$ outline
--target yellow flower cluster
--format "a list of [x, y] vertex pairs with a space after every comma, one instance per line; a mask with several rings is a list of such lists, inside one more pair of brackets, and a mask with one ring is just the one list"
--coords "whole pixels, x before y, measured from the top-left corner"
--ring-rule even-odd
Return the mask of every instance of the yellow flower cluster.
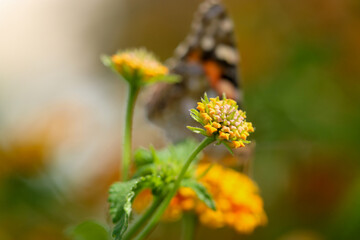
[[[164, 220], [175, 220], [179, 219], [184, 211], [194, 211], [198, 214], [200, 222], [204, 225], [209, 227], [218, 228], [228, 226], [233, 228], [240, 233], [249, 234], [258, 226], [267, 224], [267, 218], [263, 208], [263, 202], [258, 193], [258, 189], [254, 182], [245, 175], [231, 169], [225, 168], [216, 163], [205, 176], [199, 180], [208, 190], [214, 199], [217, 210], [213, 211], [197, 198], [195, 192], [189, 188], [180, 188], [178, 192], [172, 200], [164, 215]], [[150, 191], [143, 192], [136, 198], [133, 206], [136, 211], [140, 211], [144, 209], [150, 201], [151, 195]], [[196, 175], [200, 175], [209, 168], [209, 164], [199, 164]]]
[[[251, 122], [246, 122], [246, 116], [245, 112], [238, 110], [238, 105], [234, 100], [225, 98], [221, 101], [219, 97], [215, 98], [210, 98], [210, 101], [205, 94], [205, 98], [200, 102], [198, 102], [197, 111], [193, 109], [191, 112], [192, 117], [201, 124], [202, 124], [206, 131], [205, 133], [207, 136], [211, 136], [215, 135], [218, 140], [222, 141], [226, 141], [230, 147], [235, 148], [244, 147], [245, 143], [249, 143], [246, 140], [250, 132], [255, 132]], [[195, 128], [189, 127], [192, 131]]]
[[[229, 226], [241, 233], [250, 233], [258, 226], [266, 224], [267, 218], [263, 208], [263, 202], [258, 193], [258, 189], [255, 183], [249, 178], [247, 176], [229, 168], [225, 168], [218, 164], [215, 164], [205, 176], [200, 180], [205, 186], [213, 197], [216, 203], [217, 211], [214, 211], [206, 207], [204, 203], [200, 202], [197, 205], [195, 209], [199, 216], [200, 222], [206, 226], [215, 227]], [[197, 169], [197, 173], [200, 174], [207, 170], [210, 164], [200, 164]]]
[[181, 187], [171, 201], [168, 207], [163, 216], [163, 219], [169, 221], [174, 221], [179, 219], [182, 215], [183, 211], [190, 211], [194, 209], [197, 202], [198, 201], [195, 193], [191, 188], [185, 187]]
[[160, 63], [152, 54], [143, 49], [134, 49], [132, 50], [128, 50], [120, 52], [112, 56], [112, 60], [116, 67], [118, 72], [122, 75], [127, 75], [126, 70], [132, 75], [136, 72], [142, 75], [142, 76], [145, 81], [157, 76], [162, 76], [168, 74], [168, 68]]

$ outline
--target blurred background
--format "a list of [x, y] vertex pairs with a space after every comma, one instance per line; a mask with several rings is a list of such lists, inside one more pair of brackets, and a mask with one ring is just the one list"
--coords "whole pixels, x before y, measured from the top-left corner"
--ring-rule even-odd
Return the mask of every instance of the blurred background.
[[[99, 55], [114, 53], [117, 49], [144, 46], [154, 52], [163, 60], [172, 56], [174, 48], [187, 35], [193, 15], [201, 0], [187, 0], [177, 1], [161, 0], [0, 0], [0, 240], [58, 240], [67, 239], [66, 229], [86, 219], [93, 219], [109, 225], [106, 199], [108, 186], [118, 178], [117, 171], [120, 159], [125, 93], [125, 84], [101, 64]], [[223, 0], [234, 22], [237, 40], [242, 59], [241, 63], [246, 112], [255, 127], [256, 151], [252, 169], [252, 177], [260, 187], [269, 221], [268, 226], [259, 228], [250, 236], [239, 235], [229, 229], [215, 230], [200, 228], [197, 237], [201, 239], [266, 239], [293, 240], [352, 239], [360, 235], [360, 82], [360, 2], [356, 0], [283, 0], [275, 1]], [[146, 120], [143, 109], [146, 100], [141, 96], [135, 114], [134, 147], [153, 145], [160, 148], [166, 144], [163, 134]], [[151, 239], [162, 239], [163, 233], [179, 234], [179, 223], [165, 223], [154, 232]]]

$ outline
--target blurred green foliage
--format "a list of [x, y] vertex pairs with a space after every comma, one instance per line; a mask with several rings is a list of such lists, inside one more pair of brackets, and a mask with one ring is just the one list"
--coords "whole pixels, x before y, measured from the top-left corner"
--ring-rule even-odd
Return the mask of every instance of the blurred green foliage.
[[109, 240], [113, 239], [110, 236], [109, 232], [105, 227], [98, 223], [94, 221], [86, 221], [81, 223], [76, 226], [70, 228], [66, 231], [72, 240]]

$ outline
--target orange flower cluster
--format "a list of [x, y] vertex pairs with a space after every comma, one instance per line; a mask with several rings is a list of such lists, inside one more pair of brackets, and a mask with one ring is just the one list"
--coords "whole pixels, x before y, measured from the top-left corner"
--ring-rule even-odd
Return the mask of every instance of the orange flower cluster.
[[[207, 226], [214, 227], [230, 226], [240, 233], [250, 233], [258, 226], [266, 224], [267, 218], [263, 208], [263, 202], [258, 193], [258, 189], [254, 182], [245, 175], [231, 169], [225, 168], [218, 164], [215, 164], [205, 176], [200, 180], [206, 187], [216, 202], [217, 211], [214, 211], [206, 207], [204, 203], [200, 202], [196, 206], [195, 210], [198, 214], [201, 223]], [[209, 164], [200, 164], [197, 170], [199, 175], [209, 167]]]
[[[240, 233], [249, 234], [258, 226], [267, 224], [267, 218], [263, 208], [263, 202], [258, 193], [258, 189], [254, 182], [245, 175], [231, 169], [225, 168], [216, 163], [205, 176], [199, 180], [205, 185], [209, 192], [213, 197], [215, 201], [217, 210], [213, 211], [197, 198], [195, 192], [189, 188], [180, 188], [178, 192], [171, 202], [167, 210], [164, 215], [164, 220], [175, 220], [179, 219], [184, 211], [194, 211], [198, 214], [200, 222], [204, 225], [215, 228], [219, 228], [225, 226], [230, 226]], [[135, 210], [140, 211], [145, 208], [150, 201], [151, 195], [150, 191], [146, 192], [142, 192], [140, 196], [135, 199], [134, 206]], [[198, 176], [209, 168], [209, 164], [199, 164], [197, 171]]]

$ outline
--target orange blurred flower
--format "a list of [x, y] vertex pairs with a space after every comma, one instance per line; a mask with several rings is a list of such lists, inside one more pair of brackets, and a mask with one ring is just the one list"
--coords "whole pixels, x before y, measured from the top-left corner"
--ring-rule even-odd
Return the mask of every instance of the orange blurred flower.
[[[213, 211], [197, 198], [195, 192], [189, 188], [181, 187], [173, 199], [164, 215], [164, 220], [178, 220], [184, 211], [195, 211], [197, 214], [201, 223], [206, 226], [214, 228], [218, 228], [228, 226], [233, 228], [240, 233], [248, 234], [253, 232], [256, 227], [267, 224], [267, 218], [263, 208], [263, 202], [258, 193], [258, 189], [255, 183], [249, 177], [234, 170], [222, 166], [218, 164], [214, 164], [208, 173], [199, 180], [208, 190], [214, 199], [217, 210]], [[139, 212], [145, 208], [151, 200], [152, 196], [150, 190], [145, 190], [135, 200], [134, 205], [134, 209]], [[207, 164], [199, 164], [197, 171], [198, 177], [211, 166]]]

